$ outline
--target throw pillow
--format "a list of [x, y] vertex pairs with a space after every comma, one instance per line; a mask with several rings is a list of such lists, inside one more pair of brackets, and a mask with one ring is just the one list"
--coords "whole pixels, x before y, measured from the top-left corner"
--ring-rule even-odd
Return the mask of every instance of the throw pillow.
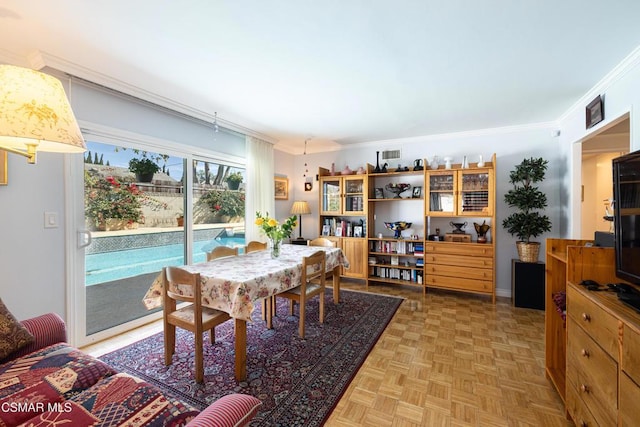
[[10, 354], [31, 343], [34, 341], [34, 337], [11, 313], [0, 298], [0, 360], [5, 358]]

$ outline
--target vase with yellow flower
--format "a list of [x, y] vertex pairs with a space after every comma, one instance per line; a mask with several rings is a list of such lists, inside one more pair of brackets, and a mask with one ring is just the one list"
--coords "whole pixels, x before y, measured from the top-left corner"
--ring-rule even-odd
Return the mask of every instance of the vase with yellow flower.
[[269, 216], [268, 211], [265, 215], [257, 211], [255, 223], [260, 229], [263, 234], [268, 238], [271, 250], [271, 257], [276, 258], [280, 256], [280, 251], [282, 242], [285, 238], [289, 238], [296, 225], [296, 216], [294, 215], [288, 218], [281, 224], [275, 219]]

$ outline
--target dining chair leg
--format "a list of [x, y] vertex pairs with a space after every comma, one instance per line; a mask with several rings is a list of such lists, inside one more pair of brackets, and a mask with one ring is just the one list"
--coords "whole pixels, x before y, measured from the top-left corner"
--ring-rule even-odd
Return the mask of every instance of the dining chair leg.
[[289, 315], [292, 316], [294, 315], [294, 310], [295, 302], [294, 300], [290, 300], [289, 309]]
[[175, 341], [176, 329], [175, 325], [172, 325], [165, 323], [164, 328], [164, 339], [165, 361], [165, 365], [169, 366], [172, 362], [172, 357], [175, 352]]
[[319, 322], [322, 323], [324, 322], [324, 301], [324, 292], [319, 294]]
[[301, 298], [299, 302], [299, 335], [301, 339], [305, 339], [305, 309], [306, 303], [305, 299], [301, 295]]
[[210, 329], [210, 341], [211, 345], [215, 344], [216, 340], [215, 331], [215, 327], [214, 327]]
[[195, 379], [197, 383], [203, 382], [204, 373], [203, 362], [203, 342], [202, 333], [196, 332], [195, 337]]
[[273, 299], [272, 297], [268, 297], [263, 300], [263, 304], [267, 329], [272, 329], [272, 323], [274, 306]]
[[263, 321], [266, 321], [267, 319], [268, 314], [267, 313], [267, 306], [268, 302], [267, 299], [269, 298], [266, 298], [261, 301], [261, 316]]

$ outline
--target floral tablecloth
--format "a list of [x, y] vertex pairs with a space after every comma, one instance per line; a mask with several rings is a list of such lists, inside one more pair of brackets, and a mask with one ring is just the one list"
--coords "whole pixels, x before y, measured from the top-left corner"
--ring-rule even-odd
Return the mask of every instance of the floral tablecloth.
[[[335, 267], [341, 265], [348, 268], [349, 264], [341, 249], [328, 247], [314, 247], [286, 244], [282, 248], [280, 257], [272, 259], [269, 250], [257, 251], [242, 255], [216, 259], [212, 261], [181, 267], [186, 270], [200, 273], [202, 282], [203, 305], [226, 312], [234, 318], [250, 321], [255, 301], [268, 297], [299, 285], [302, 271], [302, 258], [320, 250], [326, 251], [326, 267], [328, 273]], [[163, 287], [162, 275], [158, 275], [142, 301], [148, 310], [162, 305]]]

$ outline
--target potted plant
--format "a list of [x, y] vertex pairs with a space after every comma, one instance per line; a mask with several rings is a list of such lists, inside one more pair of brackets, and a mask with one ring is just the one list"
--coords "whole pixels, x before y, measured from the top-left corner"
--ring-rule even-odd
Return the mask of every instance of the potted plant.
[[227, 182], [229, 190], [238, 190], [240, 183], [242, 183], [243, 179], [242, 175], [238, 172], [235, 172], [231, 174], [224, 180]]
[[177, 226], [179, 227], [183, 227], [184, 225], [184, 215], [182, 211], [179, 211], [176, 215]]
[[516, 208], [517, 212], [513, 213], [503, 220], [502, 226], [512, 235], [518, 236], [517, 247], [521, 262], [537, 262], [540, 244], [539, 242], [532, 242], [531, 239], [551, 230], [551, 223], [549, 217], [538, 212], [547, 206], [547, 196], [533, 184], [543, 181], [548, 163], [546, 159], [533, 157], [524, 160], [510, 172], [510, 182], [514, 187], [505, 194], [504, 199], [509, 206]]
[[151, 182], [155, 173], [159, 171], [160, 167], [153, 160], [143, 156], [142, 158], [132, 158], [129, 162], [129, 170], [135, 174], [138, 182]]

